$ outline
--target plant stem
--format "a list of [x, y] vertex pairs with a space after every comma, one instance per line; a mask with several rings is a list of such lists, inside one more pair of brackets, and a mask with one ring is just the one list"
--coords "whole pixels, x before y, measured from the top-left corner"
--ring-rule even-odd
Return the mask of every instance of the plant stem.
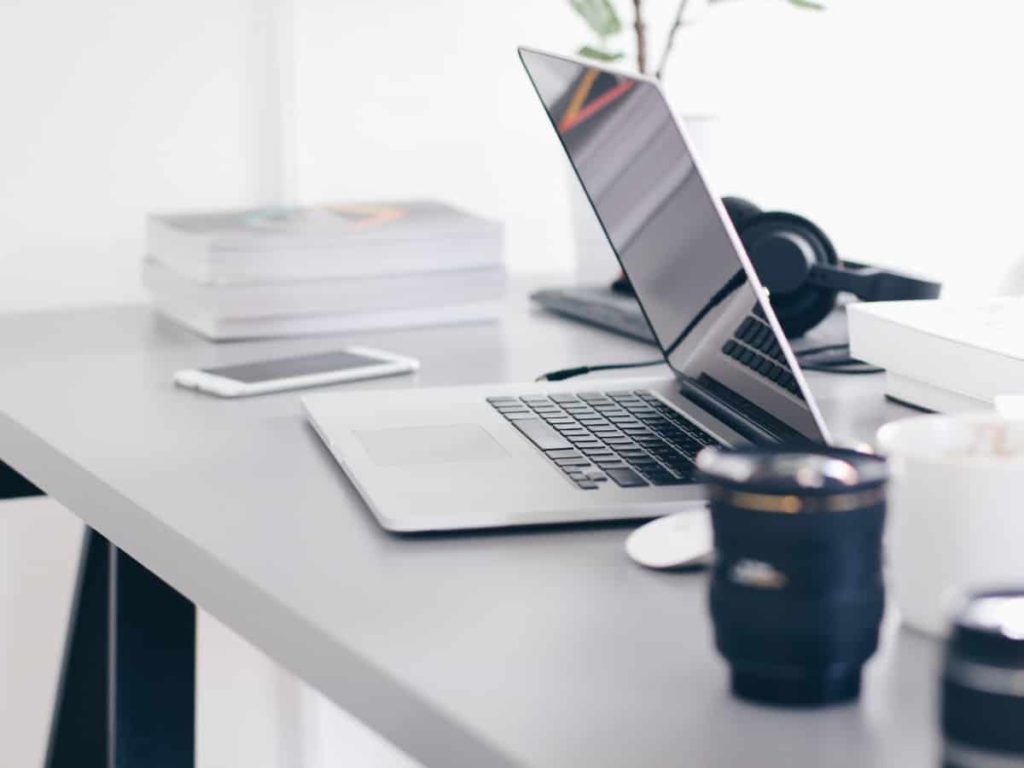
[[636, 37], [637, 49], [637, 61], [638, 71], [643, 75], [646, 71], [647, 46], [646, 39], [646, 30], [642, 13], [642, 0], [633, 0], [634, 12], [634, 25]]
[[668, 34], [666, 44], [659, 62], [658, 67], [655, 73], [655, 77], [660, 80], [663, 76], [666, 64], [672, 50], [677, 32], [683, 24], [683, 19], [689, 0], [680, 0], [674, 22]]

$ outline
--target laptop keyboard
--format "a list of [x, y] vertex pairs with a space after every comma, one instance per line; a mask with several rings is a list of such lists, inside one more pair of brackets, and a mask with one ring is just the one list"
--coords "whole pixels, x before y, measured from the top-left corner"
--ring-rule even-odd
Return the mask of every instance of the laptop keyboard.
[[487, 401], [567, 475], [580, 489], [593, 490], [612, 483], [624, 488], [691, 484], [696, 482], [695, 456], [705, 447], [720, 444], [712, 436], [648, 391], [623, 391], [619, 392], [489, 397]]
[[798, 383], [789, 370], [783, 353], [759, 306], [753, 314], [747, 317], [736, 330], [732, 338], [726, 342], [722, 349], [725, 354], [756, 373], [795, 395], [800, 395]]

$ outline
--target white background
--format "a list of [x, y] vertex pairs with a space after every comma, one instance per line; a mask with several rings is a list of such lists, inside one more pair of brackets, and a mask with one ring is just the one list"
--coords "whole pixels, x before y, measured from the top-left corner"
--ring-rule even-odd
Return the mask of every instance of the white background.
[[[447, 199], [508, 223], [508, 263], [514, 271], [567, 269], [573, 259], [565, 164], [513, 55], [520, 41], [569, 52], [588, 37], [561, 0], [389, 2], [335, 0], [183, 0], [177, 3], [49, 0], [6, 0], [0, 7], [0, 170], [0, 310], [140, 299], [137, 272], [145, 211], [256, 203], [274, 198], [282, 177], [278, 147], [284, 147], [286, 192], [293, 200], [314, 201], [429, 196]], [[996, 290], [1024, 250], [1024, 237], [1016, 223], [1019, 181], [1024, 170], [1024, 122], [1017, 95], [1024, 48], [1017, 44], [1024, 14], [1013, 0], [836, 0], [826, 13], [798, 11], [781, 0], [738, 0], [719, 4], [683, 32], [665, 84], [679, 112], [711, 110], [719, 117], [709, 160], [720, 191], [749, 195], [766, 207], [791, 207], [818, 219], [848, 256], [927, 272], [947, 279], [953, 292]], [[272, 119], [274, 43], [280, 52], [289, 107], [283, 128]], [[653, 47], [659, 47], [674, 0], [650, 0]]]

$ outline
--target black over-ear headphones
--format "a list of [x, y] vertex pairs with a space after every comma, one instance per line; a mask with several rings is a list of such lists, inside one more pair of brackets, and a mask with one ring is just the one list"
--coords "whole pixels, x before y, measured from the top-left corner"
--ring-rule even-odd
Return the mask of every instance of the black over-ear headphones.
[[778, 211], [764, 212], [750, 201], [736, 197], [725, 197], [723, 203], [761, 281], [768, 288], [772, 306], [787, 336], [794, 338], [801, 336], [824, 319], [834, 307], [838, 291], [847, 291], [866, 301], [938, 298], [942, 284], [891, 271], [882, 270], [863, 264], [841, 260], [826, 234], [810, 220], [795, 214]]

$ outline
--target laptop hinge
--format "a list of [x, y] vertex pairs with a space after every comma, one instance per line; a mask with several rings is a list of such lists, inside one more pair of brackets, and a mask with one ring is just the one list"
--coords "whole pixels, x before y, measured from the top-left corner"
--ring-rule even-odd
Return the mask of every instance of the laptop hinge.
[[[807, 438], [779, 422], [773, 425], [771, 421], [777, 421], [764, 411], [761, 421], [744, 413], [737, 407], [712, 394], [706, 385], [688, 376], [682, 375], [678, 377], [680, 393], [693, 401], [752, 443], [761, 445], [788, 442], [806, 442]], [[748, 409], [757, 407], [751, 403], [747, 403]]]

